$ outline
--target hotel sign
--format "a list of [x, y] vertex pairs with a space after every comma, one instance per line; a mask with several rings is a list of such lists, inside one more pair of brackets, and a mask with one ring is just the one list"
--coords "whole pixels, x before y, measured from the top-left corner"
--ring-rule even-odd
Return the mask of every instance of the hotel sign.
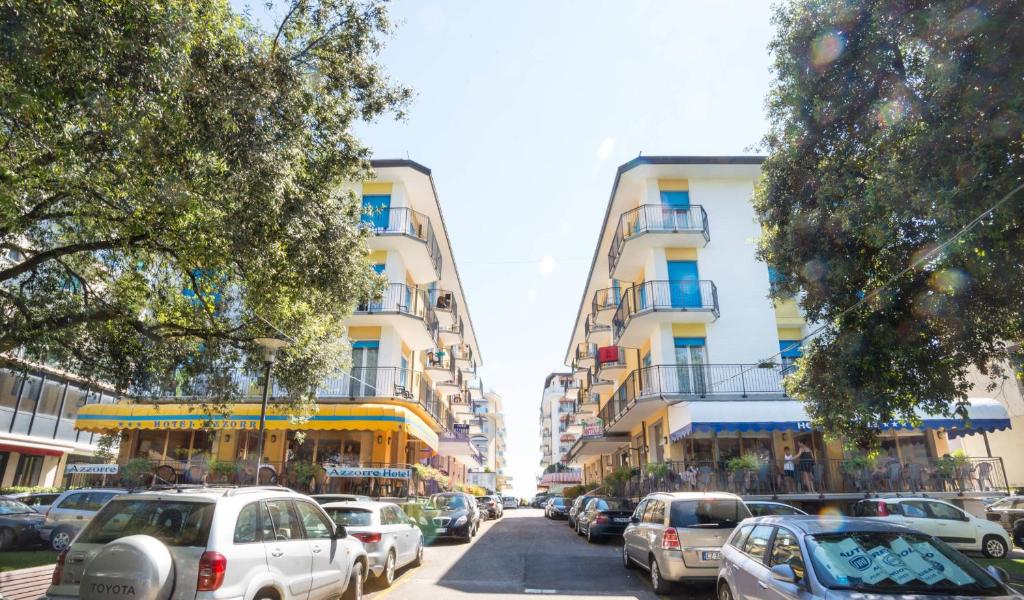
[[412, 479], [412, 470], [404, 468], [378, 467], [347, 467], [333, 466], [327, 468], [326, 472], [329, 477], [336, 478], [362, 478], [371, 477], [397, 479]]
[[210, 429], [258, 429], [258, 417], [252, 417], [233, 418], [215, 417], [205, 418], [167, 419], [155, 418], [136, 421], [118, 421], [116, 426], [120, 429], [133, 429], [140, 428], [144, 425], [151, 425], [156, 429], [170, 429], [187, 430]]
[[65, 474], [90, 474], [113, 475], [118, 473], [118, 464], [67, 464]]

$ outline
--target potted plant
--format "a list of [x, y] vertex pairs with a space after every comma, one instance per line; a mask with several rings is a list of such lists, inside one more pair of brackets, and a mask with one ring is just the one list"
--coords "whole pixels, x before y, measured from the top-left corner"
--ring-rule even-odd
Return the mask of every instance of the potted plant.
[[648, 463], [646, 466], [646, 471], [650, 477], [660, 480], [666, 478], [671, 472], [670, 466], [666, 463]]
[[127, 461], [121, 471], [123, 481], [129, 486], [135, 486], [143, 484], [143, 476], [153, 471], [153, 462], [144, 458], [135, 458]]
[[742, 470], [756, 470], [760, 464], [757, 455], [748, 453], [741, 456], [731, 458], [726, 463], [726, 469], [729, 471], [734, 472]]
[[209, 479], [214, 482], [224, 483], [230, 481], [233, 476], [238, 472], [239, 464], [235, 461], [223, 461], [215, 460], [209, 464]]
[[616, 495], [620, 496], [624, 494], [625, 488], [627, 483], [631, 478], [634, 470], [627, 466], [622, 466], [606, 476], [605, 481], [606, 487]]
[[310, 462], [297, 461], [288, 464], [287, 470], [289, 479], [298, 490], [309, 490], [311, 481], [315, 478], [318, 478], [321, 473], [320, 467]]

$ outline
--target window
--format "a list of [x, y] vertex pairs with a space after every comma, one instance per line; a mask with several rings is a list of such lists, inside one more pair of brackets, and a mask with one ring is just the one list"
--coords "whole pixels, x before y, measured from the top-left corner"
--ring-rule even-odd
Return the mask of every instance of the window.
[[779, 342], [781, 361], [784, 373], [788, 374], [795, 366], [796, 360], [802, 356], [802, 344], [801, 340], [780, 340]]
[[261, 541], [261, 531], [259, 521], [259, 502], [254, 502], [247, 505], [240, 511], [236, 524], [234, 535], [234, 544], [252, 543]]
[[85, 510], [97, 511], [101, 508], [112, 498], [116, 495], [115, 493], [105, 492], [93, 492], [84, 495], [80, 509]]
[[58, 508], [72, 510], [83, 510], [84, 502], [88, 494], [86, 493], [75, 493], [64, 498], [57, 507]]
[[344, 526], [363, 527], [372, 525], [371, 513], [367, 510], [363, 509], [349, 508], [328, 508], [327, 511], [332, 520], [339, 525]]
[[778, 528], [773, 544], [771, 555], [771, 565], [786, 564], [791, 567], [798, 578], [803, 578], [805, 573], [804, 568], [804, 564], [800, 550], [798, 539], [792, 532], [784, 528]]
[[381, 508], [380, 515], [381, 513], [381, 525], [397, 525], [401, 524], [401, 520], [396, 513], [397, 511], [396, 507], [388, 506]]
[[[277, 500], [264, 503], [265, 509], [263, 520], [264, 540], [278, 540], [282, 541], [302, 539], [302, 529], [293, 513], [290, 500]], [[268, 537], [267, 533], [272, 534]]]
[[321, 513], [319, 509], [313, 505], [307, 502], [297, 501], [295, 505], [302, 520], [305, 531], [308, 539], [332, 539], [333, 527]]
[[722, 499], [688, 500], [677, 501], [672, 504], [670, 525], [674, 527], [694, 527], [720, 529], [730, 529], [734, 527], [741, 521], [751, 515], [741, 500]]
[[902, 514], [907, 517], [914, 518], [930, 518], [924, 502], [916, 501], [906, 501], [899, 504]]
[[764, 564], [766, 559], [766, 553], [772, 533], [773, 527], [765, 525], [759, 525], [754, 528], [744, 543], [743, 552], [755, 560]]
[[964, 513], [952, 506], [941, 502], [928, 502], [926, 505], [932, 519], [956, 520], [960, 521], [965, 520]]
[[635, 510], [632, 518], [638, 521], [643, 521], [644, 514], [646, 509], [649, 502], [648, 500], [642, 500], [638, 505]]
[[730, 538], [728, 544], [738, 549], [742, 550], [746, 540], [753, 528], [752, 524], [736, 529]]
[[645, 515], [645, 522], [659, 525], [664, 523], [665, 515], [665, 502], [658, 500], [651, 500]]
[[19, 458], [12, 485], [17, 486], [31, 487], [38, 485], [44, 456], [23, 454]]
[[[206, 547], [215, 504], [206, 502], [194, 502], [163, 500], [136, 499], [132, 500], [117, 500], [107, 503], [99, 513], [89, 523], [78, 539], [81, 543], [94, 544], [105, 544], [116, 539], [132, 535], [145, 535], [153, 537], [171, 547]], [[89, 496], [100, 496], [100, 494], [89, 494]]]

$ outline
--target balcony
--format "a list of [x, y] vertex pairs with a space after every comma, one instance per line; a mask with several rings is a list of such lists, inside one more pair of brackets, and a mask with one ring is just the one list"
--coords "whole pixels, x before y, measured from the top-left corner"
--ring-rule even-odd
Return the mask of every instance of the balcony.
[[585, 320], [584, 329], [586, 341], [594, 343], [606, 343], [610, 340], [611, 325], [597, 323], [594, 319], [593, 315], [588, 315]]
[[621, 289], [616, 287], [597, 290], [594, 294], [591, 306], [592, 310], [591, 314], [596, 323], [607, 325], [611, 323], [611, 318], [621, 299]]
[[595, 372], [595, 377], [599, 380], [609, 380], [617, 378], [624, 371], [628, 368], [628, 362], [627, 355], [632, 353], [636, 360], [635, 365], [639, 366], [639, 350], [620, 346], [606, 346], [598, 348]]
[[633, 280], [641, 273], [645, 260], [651, 249], [661, 247], [704, 247], [710, 240], [707, 214], [702, 206], [679, 207], [657, 204], [647, 204], [621, 214], [609, 252], [609, 276], [622, 280]]
[[348, 321], [348, 326], [378, 326], [384, 324], [393, 326], [407, 346], [414, 350], [425, 350], [435, 347], [438, 328], [438, 321], [427, 291], [393, 282], [386, 287], [381, 297], [358, 306]]
[[440, 279], [441, 275], [442, 254], [433, 229], [427, 216], [406, 207], [381, 208], [372, 214], [364, 215], [362, 225], [376, 234], [366, 241], [370, 250], [396, 250], [401, 254], [404, 264], [415, 282], [424, 283]]
[[433, 381], [442, 381], [452, 379], [456, 379], [458, 371], [456, 362], [451, 352], [443, 348], [436, 348], [427, 351], [426, 358], [425, 373], [426, 371]]
[[458, 308], [454, 293], [450, 291], [434, 289], [429, 291], [429, 298], [438, 320], [440, 328], [449, 327], [458, 321]]
[[446, 325], [440, 325], [438, 331], [438, 340], [441, 345], [448, 346], [455, 345], [461, 342], [464, 329], [464, 323], [461, 317], [460, 317]]
[[698, 401], [710, 397], [723, 400], [748, 397], [752, 395], [784, 397], [782, 381], [785, 375], [783, 367], [776, 365], [762, 367], [758, 365], [661, 365], [641, 368], [630, 373], [601, 409], [599, 415], [605, 427], [605, 431], [611, 433], [627, 433], [635, 426], [665, 406], [666, 402]]
[[460, 343], [453, 346], [450, 350], [459, 367], [466, 367], [475, 366], [475, 362], [472, 347], [467, 344]]
[[574, 368], [578, 371], [586, 371], [594, 362], [596, 358], [598, 346], [595, 344], [584, 342], [578, 343], [574, 355], [573, 362]]
[[705, 323], [715, 321], [720, 315], [717, 288], [711, 280], [673, 280], [669, 281], [646, 281], [626, 289], [613, 318], [612, 326], [616, 344], [638, 348], [649, 335], [650, 327], [663, 323]]

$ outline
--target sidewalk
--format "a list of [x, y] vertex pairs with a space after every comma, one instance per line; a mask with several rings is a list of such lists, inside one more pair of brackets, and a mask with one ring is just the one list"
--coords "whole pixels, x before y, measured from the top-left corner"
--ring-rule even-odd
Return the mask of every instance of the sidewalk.
[[52, 575], [55, 565], [41, 566], [0, 573], [0, 600], [36, 600], [44, 594], [50, 584]]

